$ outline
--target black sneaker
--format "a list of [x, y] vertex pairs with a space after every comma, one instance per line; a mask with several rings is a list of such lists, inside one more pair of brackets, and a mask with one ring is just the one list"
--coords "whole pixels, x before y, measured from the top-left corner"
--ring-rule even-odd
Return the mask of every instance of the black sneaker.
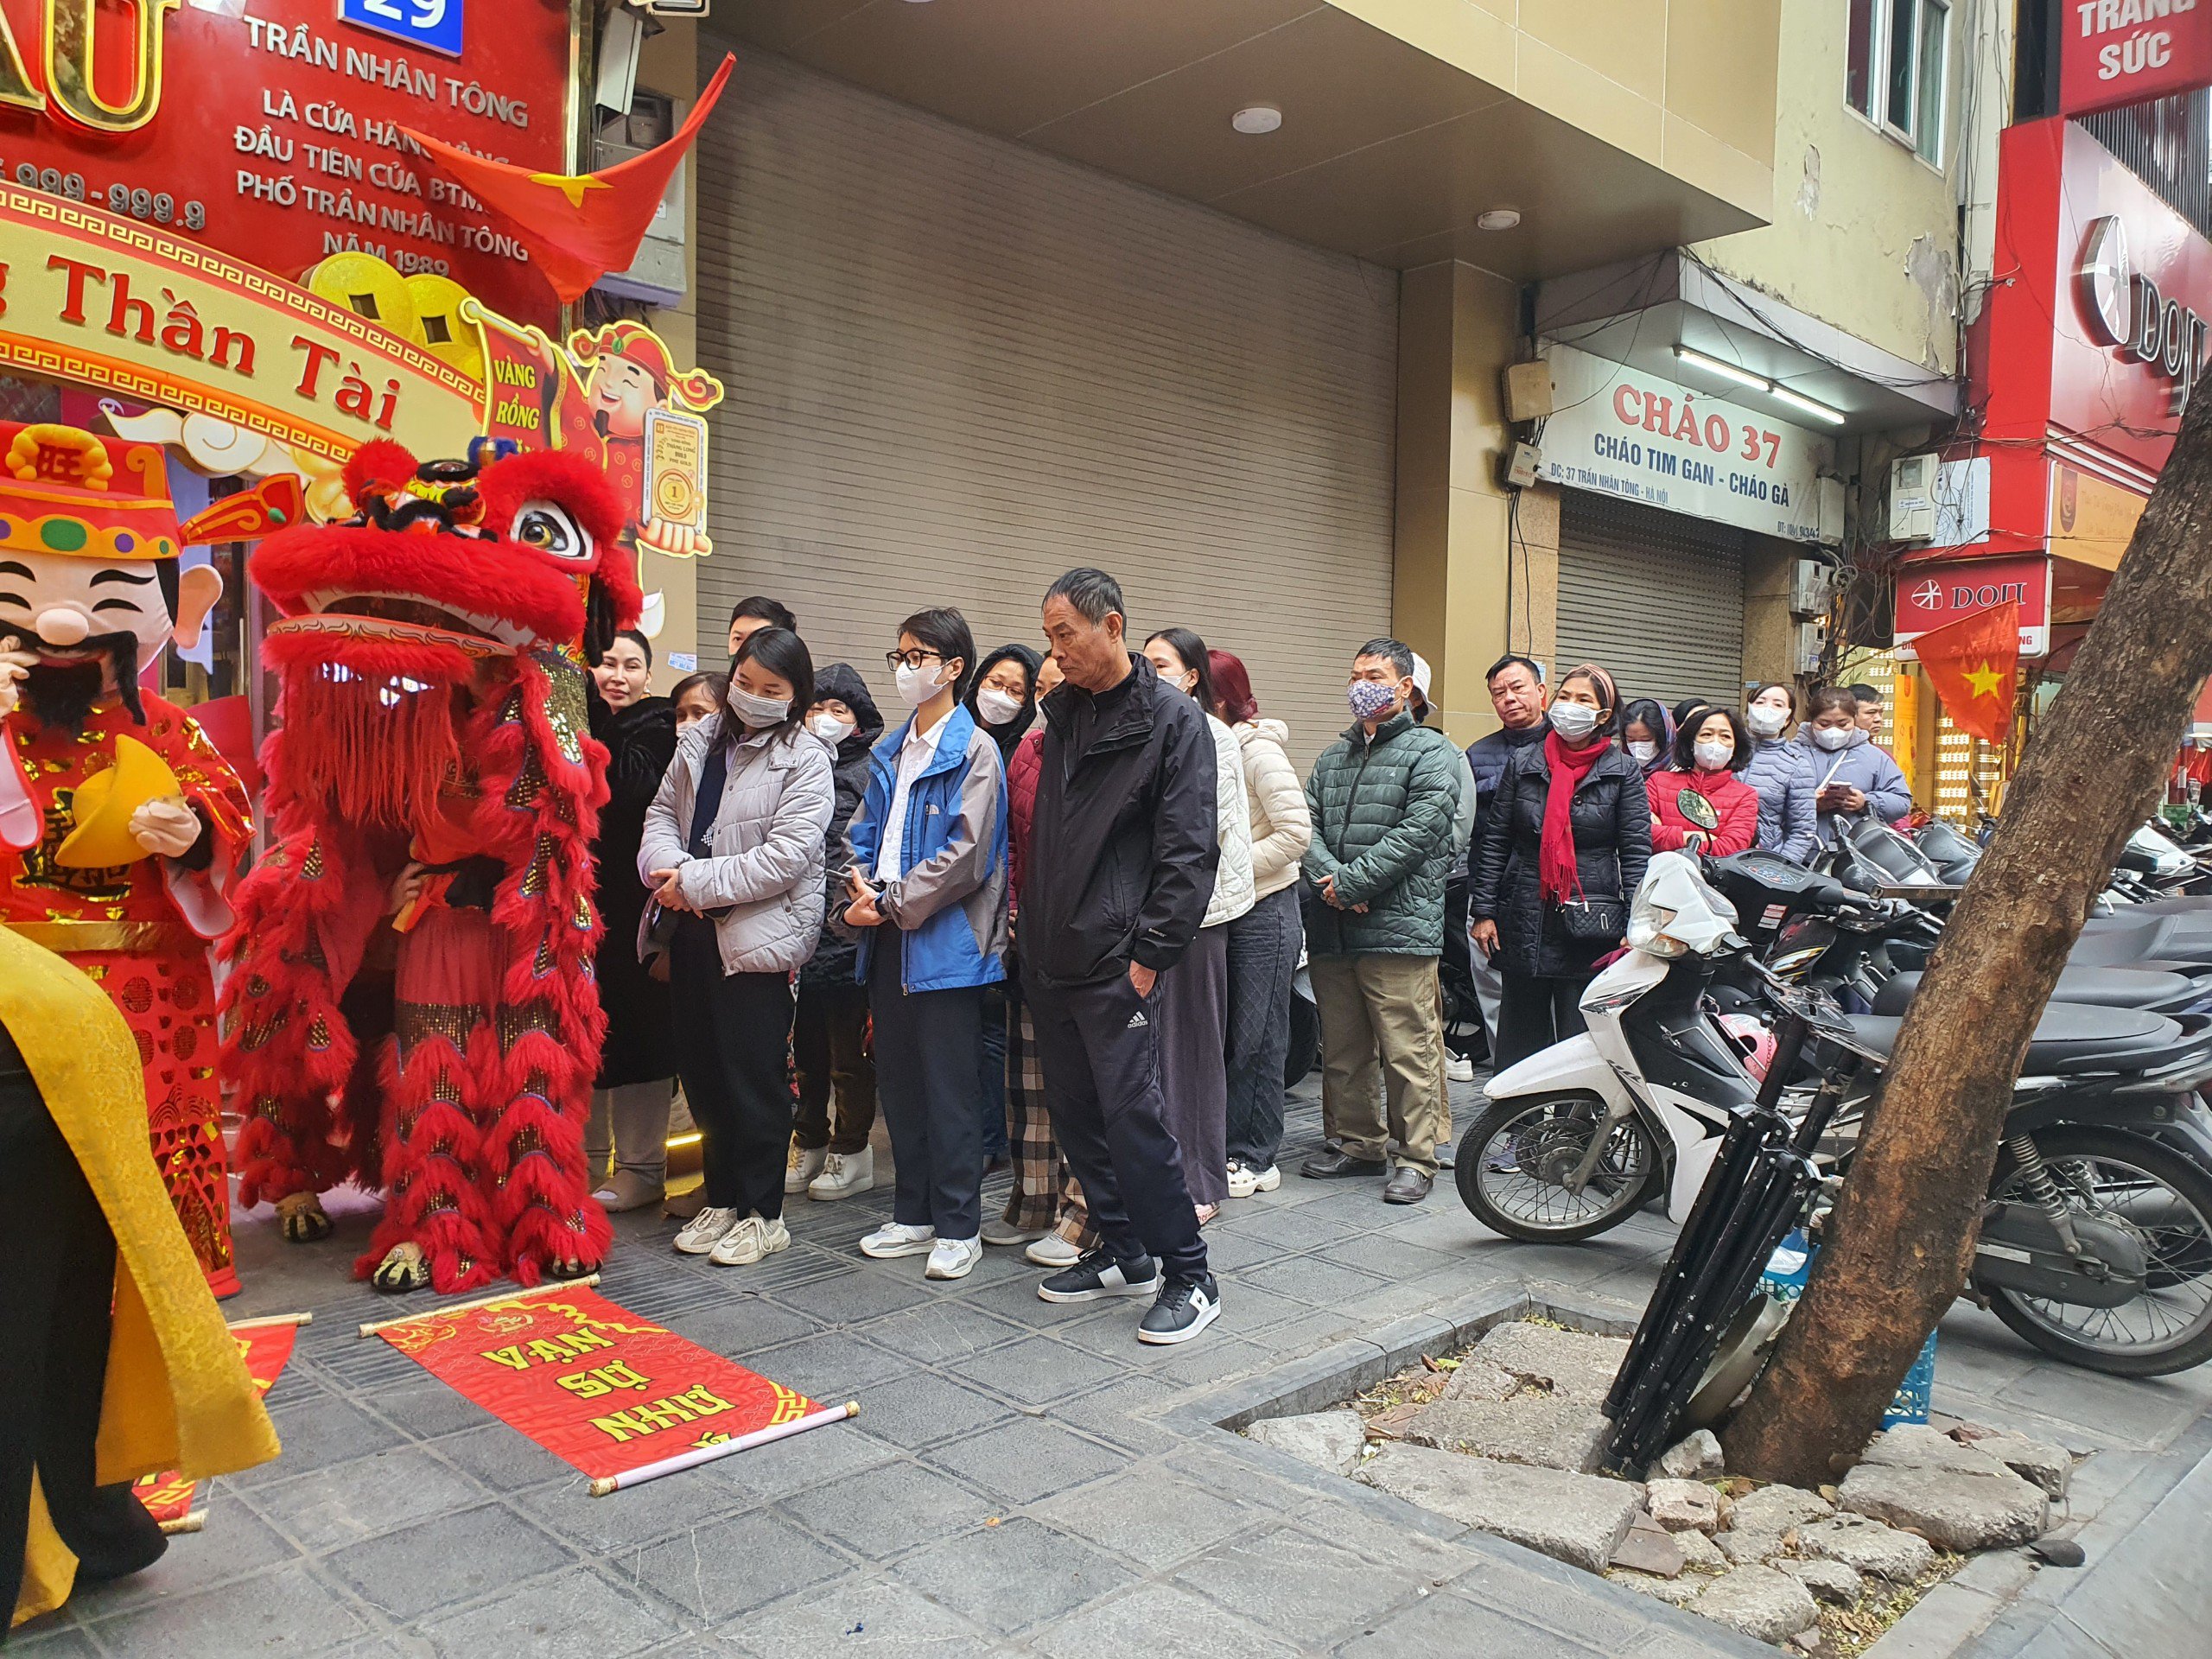
[[1074, 1265], [1046, 1278], [1037, 1287], [1039, 1299], [1052, 1303], [1074, 1303], [1109, 1297], [1151, 1294], [1160, 1288], [1160, 1281], [1154, 1260], [1143, 1255], [1128, 1262], [1119, 1262], [1103, 1246], [1083, 1255]]
[[1197, 1280], [1179, 1279], [1166, 1285], [1152, 1309], [1143, 1317], [1137, 1334], [1141, 1342], [1155, 1344], [1176, 1344], [1195, 1337], [1217, 1318], [1220, 1310], [1217, 1286], [1212, 1275], [1207, 1274]]

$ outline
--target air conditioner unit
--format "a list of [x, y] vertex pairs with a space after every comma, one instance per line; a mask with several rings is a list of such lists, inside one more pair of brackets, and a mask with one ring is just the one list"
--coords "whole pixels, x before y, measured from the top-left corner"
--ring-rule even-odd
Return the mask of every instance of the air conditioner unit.
[[1834, 587], [1834, 568], [1818, 560], [1799, 559], [1793, 563], [1789, 607], [1793, 614], [1801, 617], [1817, 617], [1826, 614]]
[[1936, 489], [1938, 459], [1933, 454], [1901, 457], [1891, 462], [1890, 484], [1889, 539], [1898, 542], [1929, 542], [1935, 538], [1937, 519]]
[[1792, 630], [1792, 673], [1799, 676], [1810, 675], [1819, 671], [1825, 648], [1827, 628], [1825, 620], [1799, 621]]

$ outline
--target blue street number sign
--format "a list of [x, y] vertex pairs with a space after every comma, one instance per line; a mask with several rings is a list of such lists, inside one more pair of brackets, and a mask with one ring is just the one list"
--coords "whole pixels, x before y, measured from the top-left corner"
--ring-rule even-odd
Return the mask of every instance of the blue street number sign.
[[340, 20], [417, 46], [457, 57], [462, 53], [464, 0], [340, 0]]

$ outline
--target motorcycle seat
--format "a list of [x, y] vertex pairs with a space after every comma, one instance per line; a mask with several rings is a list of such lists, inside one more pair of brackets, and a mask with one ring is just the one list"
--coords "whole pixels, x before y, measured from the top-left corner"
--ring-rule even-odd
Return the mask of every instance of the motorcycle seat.
[[[2055, 1003], [2047, 1007], [2038, 1021], [2023, 1066], [2023, 1076], [2094, 1070], [2133, 1070], [2164, 1052], [2183, 1045], [2184, 1026], [2166, 1016], [2136, 1010]], [[1902, 1017], [1870, 1014], [1844, 1016], [1858, 1041], [1887, 1057], [1894, 1050]]]
[[[2156, 1009], [2184, 1005], [2196, 998], [2196, 983], [2193, 978], [2177, 972], [2148, 971], [2134, 968], [2070, 966], [2063, 970], [2051, 999], [2053, 1002], [2116, 1008]], [[1924, 976], [1917, 971], [1897, 974], [1882, 986], [1873, 1001], [1872, 1013], [1881, 1015], [1902, 1015]]]
[[2117, 917], [2093, 918], [2085, 927], [2068, 957], [2069, 966], [2136, 967], [2151, 963], [2197, 966], [2212, 965], [2212, 932], [2205, 931], [2193, 918], [2169, 917]]

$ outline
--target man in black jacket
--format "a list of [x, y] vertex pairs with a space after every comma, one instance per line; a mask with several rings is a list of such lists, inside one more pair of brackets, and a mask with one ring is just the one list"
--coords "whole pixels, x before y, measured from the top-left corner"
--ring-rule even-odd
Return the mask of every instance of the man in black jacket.
[[1126, 651], [1123, 596], [1111, 576], [1087, 568], [1069, 572], [1051, 588], [1042, 606], [1045, 632], [1065, 683], [1040, 705], [1046, 726], [1019, 922], [1024, 996], [1032, 1010], [1047, 1107], [1059, 1145], [1081, 1184], [1102, 1245], [1039, 1286], [1041, 1299], [1061, 1303], [1158, 1292], [1137, 1333], [1146, 1343], [1176, 1344], [1196, 1335], [1217, 1317], [1220, 1303], [1174, 1141], [1166, 1124], [1151, 995], [1158, 975], [1178, 962], [1197, 937], [1212, 892], [1217, 860], [1215, 745], [1198, 705], [1159, 681], [1148, 662]]
[[[1485, 680], [1502, 729], [1478, 740], [1465, 751], [1476, 785], [1475, 814], [1468, 848], [1464, 849], [1471, 870], [1473, 850], [1480, 843], [1483, 819], [1514, 752], [1541, 741], [1549, 729], [1545, 715], [1547, 698], [1543, 667], [1532, 658], [1510, 652], [1491, 666]], [[1502, 987], [1498, 969], [1485, 952], [1474, 949], [1471, 953], [1471, 967], [1489, 1044], [1495, 1057]]]

